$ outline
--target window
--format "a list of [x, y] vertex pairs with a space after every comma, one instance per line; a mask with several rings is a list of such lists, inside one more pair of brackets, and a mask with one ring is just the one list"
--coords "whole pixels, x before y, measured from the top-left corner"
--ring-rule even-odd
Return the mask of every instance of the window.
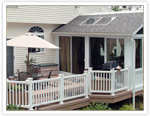
[[123, 6], [123, 8], [126, 8], [126, 6]]
[[104, 47], [104, 38], [96, 37], [90, 37], [90, 65], [93, 69], [94, 70], [101, 70], [102, 68], [103, 63], [104, 65], [104, 58], [105, 54]]
[[96, 21], [100, 19], [101, 18], [89, 18], [83, 22], [82, 25], [90, 24], [94, 24]]
[[[33, 26], [35, 27], [31, 27], [28, 31], [28, 32], [36, 34], [36, 35], [42, 39], [44, 39], [44, 31], [41, 27], [37, 26]], [[29, 48], [29, 53], [40, 53], [44, 52], [44, 48]]]
[[80, 24], [85, 25], [106, 25], [110, 23], [110, 22], [116, 18], [117, 17], [98, 17], [94, 18], [89, 18], [82, 23]]
[[124, 39], [118, 39], [108, 38], [107, 41], [107, 61], [118, 61], [120, 66], [123, 68], [124, 68]]
[[98, 22], [95, 23], [96, 26], [97, 24], [104, 25], [102, 24], [106, 25], [112, 21], [112, 20], [116, 18], [114, 17], [105, 17], [101, 18]]
[[143, 34], [143, 28], [142, 28], [136, 33], [139, 34]]
[[142, 39], [135, 39], [135, 44], [136, 42], [135, 49], [136, 49], [135, 62], [136, 66], [134, 67], [139, 68], [143, 67], [142, 66]]

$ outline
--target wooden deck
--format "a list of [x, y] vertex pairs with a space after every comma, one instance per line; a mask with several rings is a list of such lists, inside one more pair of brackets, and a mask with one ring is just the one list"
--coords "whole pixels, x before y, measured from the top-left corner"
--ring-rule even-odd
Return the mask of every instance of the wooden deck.
[[[130, 91], [121, 91], [123, 92], [119, 92], [114, 95], [110, 95], [98, 94], [91, 94], [90, 93], [89, 98], [82, 97], [80, 98], [69, 100], [64, 101], [64, 104], [56, 103], [47, 105], [39, 106], [34, 109], [39, 110], [43, 110], [41, 111], [46, 110], [72, 110], [86, 106], [87, 106], [92, 102], [107, 103], [114, 103], [124, 100], [128, 99], [132, 97], [132, 92]], [[136, 92], [135, 96], [136, 95], [137, 96], [141, 94], [143, 94], [143, 89], [142, 91]]]

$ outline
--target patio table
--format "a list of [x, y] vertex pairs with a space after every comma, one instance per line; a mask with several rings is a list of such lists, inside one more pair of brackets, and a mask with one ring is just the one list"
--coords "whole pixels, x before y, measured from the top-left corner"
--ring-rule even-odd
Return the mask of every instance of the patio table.
[[37, 80], [42, 77], [44, 76], [40, 73], [31, 73], [31, 78], [32, 76], [33, 80]]

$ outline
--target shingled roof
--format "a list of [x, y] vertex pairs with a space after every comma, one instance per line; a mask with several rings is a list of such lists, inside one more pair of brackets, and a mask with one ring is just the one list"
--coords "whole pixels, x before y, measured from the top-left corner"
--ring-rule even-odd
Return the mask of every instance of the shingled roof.
[[[127, 34], [131, 35], [138, 27], [142, 25], [144, 21], [143, 20], [143, 16], [144, 18], [143, 12], [134, 12], [130, 13], [121, 13], [107, 14], [89, 15], [81, 15], [77, 17], [73, 20], [67, 24], [60, 27], [54, 30], [53, 32], [57, 32], [78, 33], [103, 33], [110, 34], [108, 33], [119, 34]], [[108, 17], [112, 17], [115, 19], [110, 22], [111, 23], [105, 24], [83, 24], [84, 22], [90, 18], [93, 18], [100, 19], [104, 17], [104, 18]]]

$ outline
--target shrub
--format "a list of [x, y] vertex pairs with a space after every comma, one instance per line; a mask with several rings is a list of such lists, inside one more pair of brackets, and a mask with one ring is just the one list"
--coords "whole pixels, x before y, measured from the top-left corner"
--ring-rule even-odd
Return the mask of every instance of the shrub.
[[133, 106], [131, 104], [129, 105], [126, 104], [124, 105], [120, 108], [118, 109], [121, 110], [134, 110]]
[[107, 106], [109, 105], [105, 103], [93, 103], [95, 102], [91, 103], [90, 105], [80, 109], [83, 110], [111, 110], [111, 108]]
[[15, 105], [9, 104], [8, 106], [7, 104], [6, 110], [25, 110], [23, 109], [19, 106], [18, 108], [17, 105]]
[[144, 110], [144, 107], [142, 103], [139, 103], [139, 110]]
[[[12, 83], [10, 86], [12, 87], [10, 87], [12, 91], [13, 89]], [[16, 86], [14, 84], [14, 91], [16, 91]], [[17, 84], [17, 91], [19, 91], [19, 86]], [[22, 91], [22, 86], [20, 86], [20, 91]], [[9, 84], [8, 86], [8, 92], [9, 90]]]

